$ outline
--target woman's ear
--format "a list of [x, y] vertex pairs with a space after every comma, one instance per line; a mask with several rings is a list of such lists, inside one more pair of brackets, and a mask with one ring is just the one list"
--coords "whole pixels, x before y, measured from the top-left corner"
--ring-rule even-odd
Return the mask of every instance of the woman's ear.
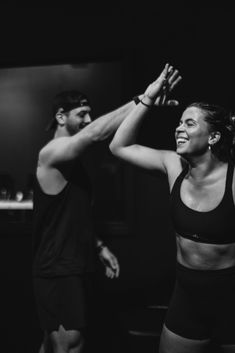
[[213, 145], [217, 143], [220, 139], [221, 137], [221, 133], [218, 131], [213, 131], [210, 135], [210, 136], [208, 141], [209, 145]]

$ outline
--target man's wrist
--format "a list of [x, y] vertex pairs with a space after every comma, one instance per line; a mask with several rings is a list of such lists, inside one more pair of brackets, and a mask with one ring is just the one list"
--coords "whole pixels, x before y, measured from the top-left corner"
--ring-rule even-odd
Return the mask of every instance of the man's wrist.
[[141, 101], [144, 96], [144, 94], [141, 94], [137, 95], [133, 97], [133, 101], [134, 101], [136, 105], [141, 102]]
[[136, 105], [141, 102], [141, 100], [138, 95], [133, 97], [133, 101], [134, 101]]
[[138, 95], [133, 97], [133, 101], [134, 101], [136, 105], [140, 103], [146, 106], [147, 107], [152, 107], [154, 104], [154, 99], [145, 94], [140, 94], [142, 95]]

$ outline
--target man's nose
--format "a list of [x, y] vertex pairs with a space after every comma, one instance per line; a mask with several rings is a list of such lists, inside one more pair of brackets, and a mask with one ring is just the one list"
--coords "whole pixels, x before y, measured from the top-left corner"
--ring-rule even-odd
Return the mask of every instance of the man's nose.
[[86, 123], [90, 123], [92, 121], [91, 118], [90, 114], [86, 114], [84, 121]]

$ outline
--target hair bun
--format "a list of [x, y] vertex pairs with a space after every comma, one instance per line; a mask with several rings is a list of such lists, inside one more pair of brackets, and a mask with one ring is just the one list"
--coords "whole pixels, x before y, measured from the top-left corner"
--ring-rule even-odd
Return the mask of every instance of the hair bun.
[[227, 124], [225, 126], [227, 130], [234, 134], [235, 132], [235, 117], [234, 113], [230, 113], [228, 116]]
[[233, 134], [232, 145], [235, 145], [235, 114], [233, 113], [231, 113], [229, 118], [229, 122], [230, 122], [229, 126], [227, 127], [231, 132]]

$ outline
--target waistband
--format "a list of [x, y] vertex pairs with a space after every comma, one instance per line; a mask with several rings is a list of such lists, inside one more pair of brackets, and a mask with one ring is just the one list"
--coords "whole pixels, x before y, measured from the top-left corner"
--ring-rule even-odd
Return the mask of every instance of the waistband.
[[176, 262], [176, 269], [180, 272], [187, 272], [187, 274], [191, 273], [192, 274], [199, 274], [203, 276], [203, 274], [208, 275], [218, 275], [229, 274], [231, 273], [235, 274], [235, 266], [227, 267], [228, 268], [216, 269], [205, 270], [199, 269], [195, 269], [187, 267], [178, 262]]

